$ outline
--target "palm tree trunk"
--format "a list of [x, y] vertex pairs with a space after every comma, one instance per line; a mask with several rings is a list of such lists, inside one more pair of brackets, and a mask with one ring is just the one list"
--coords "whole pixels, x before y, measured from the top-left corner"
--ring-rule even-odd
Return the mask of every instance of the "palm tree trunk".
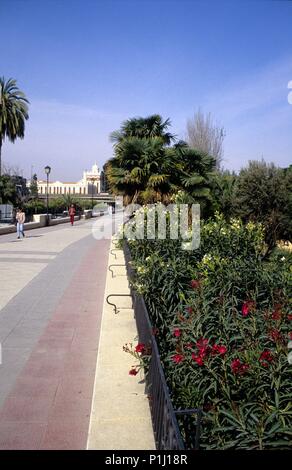
[[2, 161], [1, 157], [2, 147], [2, 138], [0, 135], [0, 178], [2, 175]]
[[131, 202], [132, 204], [136, 204], [136, 202], [138, 198], [139, 194], [139, 192], [140, 191], [136, 190], [133, 198]]

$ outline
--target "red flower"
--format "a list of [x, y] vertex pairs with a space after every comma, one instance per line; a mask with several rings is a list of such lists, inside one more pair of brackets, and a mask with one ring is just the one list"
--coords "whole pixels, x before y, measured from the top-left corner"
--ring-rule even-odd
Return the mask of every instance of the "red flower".
[[247, 364], [241, 363], [240, 359], [237, 358], [237, 359], [232, 360], [231, 365], [232, 372], [236, 375], [242, 375], [249, 369], [249, 365]]
[[143, 353], [145, 350], [145, 344], [141, 343], [140, 343], [136, 346], [135, 351], [139, 353]]
[[197, 341], [196, 346], [197, 347], [199, 351], [199, 355], [202, 357], [206, 356], [209, 350], [209, 340], [207, 339], [202, 338]]
[[138, 371], [134, 368], [133, 368], [129, 371], [129, 375], [136, 376], [138, 373]]
[[193, 344], [192, 343], [188, 343], [185, 345], [185, 349], [192, 349], [193, 348]]
[[239, 359], [234, 359], [233, 361], [232, 359], [231, 366], [232, 372], [236, 374], [237, 373], [239, 372], [241, 365], [241, 363]]
[[288, 314], [288, 316], [287, 317], [289, 321], [292, 321], [292, 314]]
[[279, 331], [275, 329], [270, 329], [268, 333], [270, 338], [271, 339], [276, 342], [281, 338], [281, 334], [280, 331]]
[[255, 302], [250, 300], [248, 300], [244, 302], [242, 306], [242, 314], [245, 318], [248, 315], [252, 308], [253, 309], [255, 306]]
[[192, 358], [199, 366], [203, 366], [204, 364], [203, 358], [200, 356], [198, 356], [193, 353], [192, 354]]
[[250, 309], [249, 307], [249, 303], [247, 302], [245, 302], [242, 307], [242, 314], [245, 318], [248, 314]]
[[275, 310], [272, 314], [272, 318], [273, 320], [277, 320], [281, 319], [281, 311], [279, 310]]
[[227, 351], [227, 347], [223, 345], [218, 345], [214, 344], [212, 348], [212, 352], [215, 356], [215, 354], [224, 355]]
[[177, 364], [178, 364], [183, 361], [184, 357], [182, 354], [174, 354], [176, 355], [172, 356], [172, 361], [176, 363]]
[[261, 354], [259, 360], [262, 366], [267, 367], [269, 365], [268, 363], [273, 361], [273, 356], [270, 350], [264, 350]]
[[192, 280], [191, 282], [191, 286], [194, 290], [195, 289], [199, 288], [201, 284], [199, 280]]
[[201, 338], [197, 341], [196, 346], [199, 349], [206, 349], [208, 347], [209, 341], [208, 339]]
[[177, 328], [175, 329], [174, 329], [173, 333], [175, 337], [180, 337], [181, 335], [181, 330]]
[[193, 308], [191, 307], [187, 307], [186, 309], [189, 314], [192, 314], [193, 310]]

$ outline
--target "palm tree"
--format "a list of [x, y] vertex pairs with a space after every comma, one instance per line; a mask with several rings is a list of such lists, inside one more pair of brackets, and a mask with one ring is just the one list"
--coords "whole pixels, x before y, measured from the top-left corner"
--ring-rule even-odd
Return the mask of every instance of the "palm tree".
[[1, 157], [2, 143], [6, 137], [13, 143], [18, 137], [23, 139], [25, 128], [25, 120], [29, 119], [28, 112], [28, 106], [29, 102], [25, 96], [24, 93], [19, 90], [16, 84], [16, 80], [10, 78], [6, 81], [4, 77], [0, 78], [0, 177], [1, 175]]
[[162, 196], [166, 191], [167, 187], [162, 190], [162, 186], [167, 182], [169, 170], [168, 160], [165, 156], [164, 148], [170, 145], [176, 138], [167, 130], [170, 125], [170, 119], [163, 120], [161, 116], [156, 114], [145, 118], [140, 117], [127, 120], [122, 123], [120, 130], [113, 132], [110, 137], [111, 141], [114, 143], [115, 157], [108, 162], [108, 166], [106, 170], [106, 175], [111, 189], [114, 193], [123, 194], [125, 198], [125, 202], [153, 202], [157, 200], [162, 200]]
[[107, 176], [111, 190], [116, 194], [122, 194], [127, 198], [127, 202], [150, 202], [161, 199], [160, 195], [161, 193], [160, 187], [168, 178], [168, 173], [167, 160], [165, 156], [162, 137], [147, 138], [129, 137], [120, 142], [115, 151], [115, 157], [108, 162], [107, 169]]
[[124, 122], [120, 130], [111, 134], [111, 139], [114, 143], [115, 156], [109, 161], [106, 167], [106, 175], [110, 189], [115, 194], [123, 194], [125, 203], [151, 203], [159, 201], [166, 203], [170, 202], [172, 198], [179, 190], [183, 190], [192, 202], [206, 203], [210, 198], [209, 180], [215, 165], [215, 159], [191, 148], [185, 142], [180, 141], [171, 146], [169, 144], [176, 138], [166, 130], [170, 124], [169, 118], [165, 121], [158, 115], [154, 115], [147, 118], [135, 118]]
[[127, 120], [122, 123], [120, 130], [112, 132], [110, 136], [110, 140], [116, 145], [117, 145], [126, 138], [130, 137], [147, 138], [158, 137], [162, 138], [164, 144], [169, 145], [175, 140], [175, 136], [167, 131], [168, 127], [172, 124], [168, 118], [164, 122], [160, 115], [152, 115], [145, 118], [140, 117], [136, 118], [132, 118]]

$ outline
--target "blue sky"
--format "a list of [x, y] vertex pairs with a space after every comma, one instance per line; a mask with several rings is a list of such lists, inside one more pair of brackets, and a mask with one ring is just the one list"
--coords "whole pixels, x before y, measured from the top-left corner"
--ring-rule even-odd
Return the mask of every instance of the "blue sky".
[[214, 118], [226, 131], [224, 163], [225, 168], [238, 170], [250, 160], [264, 158], [281, 166], [292, 164], [292, 105], [288, 104], [288, 82], [292, 80], [292, 1], [249, 1], [115, 0], [111, 1], [93, 0], [0, 0], [0, 76], [15, 77], [30, 101], [30, 118], [27, 123], [25, 139], [12, 144], [6, 141], [3, 148], [3, 161], [22, 168], [24, 176], [30, 176], [32, 166], [40, 179], [43, 175], [43, 167], [48, 164], [52, 167], [52, 179], [76, 180], [81, 177], [83, 169], [91, 167], [95, 160], [101, 166], [113, 154], [108, 134], [119, 127], [121, 121], [130, 117], [158, 113], [172, 121], [172, 130], [181, 138], [185, 137], [187, 120], [199, 107], [206, 112], [211, 112]]

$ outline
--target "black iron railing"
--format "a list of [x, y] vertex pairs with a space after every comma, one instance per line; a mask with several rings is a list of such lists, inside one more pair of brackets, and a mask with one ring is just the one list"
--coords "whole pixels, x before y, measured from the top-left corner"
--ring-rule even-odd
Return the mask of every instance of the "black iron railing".
[[[170, 397], [169, 392], [164, 373], [161, 363], [159, 351], [147, 309], [143, 297], [140, 295], [131, 287], [131, 292], [139, 341], [140, 343], [144, 343], [147, 349], [151, 350], [151, 356], [147, 372], [145, 376], [146, 386], [146, 390], [149, 400], [156, 446], [157, 450], [172, 450], [199, 449], [199, 440], [201, 416], [201, 409], [174, 410]], [[129, 248], [125, 242], [124, 250], [127, 272], [130, 280], [134, 278], [134, 271], [130, 263], [131, 259]]]

